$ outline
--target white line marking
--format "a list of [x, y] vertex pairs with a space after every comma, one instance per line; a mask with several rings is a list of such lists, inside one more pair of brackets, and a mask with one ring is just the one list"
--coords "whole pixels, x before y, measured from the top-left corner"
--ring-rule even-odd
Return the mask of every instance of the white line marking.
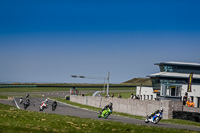
[[18, 109], [20, 109], [20, 108], [17, 103], [15, 99], [15, 97], [13, 97], [15, 103]]

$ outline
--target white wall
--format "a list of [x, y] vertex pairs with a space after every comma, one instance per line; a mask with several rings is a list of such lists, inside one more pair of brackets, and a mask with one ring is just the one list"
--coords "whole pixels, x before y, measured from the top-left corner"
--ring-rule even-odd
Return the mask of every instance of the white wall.
[[[153, 96], [153, 100], [155, 100], [156, 96], [156, 93], [153, 93], [153, 87], [146, 87], [142, 86], [142, 88], [141, 86], [137, 86], [136, 89], [136, 95], [140, 95], [142, 95], [142, 99], [140, 100], [147, 100], [151, 100], [151, 96]], [[141, 89], [141, 94], [140, 93], [140, 87]], [[146, 98], [149, 96], [149, 99]], [[145, 99], [144, 99], [144, 95], [145, 95]]]

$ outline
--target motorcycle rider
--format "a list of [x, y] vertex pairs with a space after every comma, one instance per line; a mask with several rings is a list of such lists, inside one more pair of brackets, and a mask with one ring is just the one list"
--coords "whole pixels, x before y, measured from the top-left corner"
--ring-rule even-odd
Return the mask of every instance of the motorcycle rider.
[[57, 104], [56, 99], [54, 102], [53, 100], [52, 106], [55, 106], [56, 108]]
[[105, 106], [102, 110], [102, 112], [108, 108], [112, 111], [113, 108], [112, 107], [113, 103], [109, 103], [109, 104]]
[[26, 98], [29, 98], [29, 94], [28, 95], [27, 93]]
[[148, 117], [150, 118], [154, 116], [156, 114], [160, 112], [162, 113], [163, 111], [162, 107], [160, 110], [156, 110], [154, 113], [150, 113], [152, 114]]
[[30, 105], [30, 101], [29, 98], [26, 98], [24, 105], [25, 104], [29, 106]]
[[47, 105], [48, 105], [48, 99], [44, 99], [46, 100], [41, 102], [44, 103]]
[[57, 100], [53, 101], [52, 105], [52, 109], [54, 106], [56, 109], [57, 105], [57, 102], [55, 101]]
[[[48, 104], [48, 99], [45, 99], [44, 101], [41, 102], [41, 105], [44, 106], [46, 108]], [[43, 105], [42, 104], [43, 104]]]

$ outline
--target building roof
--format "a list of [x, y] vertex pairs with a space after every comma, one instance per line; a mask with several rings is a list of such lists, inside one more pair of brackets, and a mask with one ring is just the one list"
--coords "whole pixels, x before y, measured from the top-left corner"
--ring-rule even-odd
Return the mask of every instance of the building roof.
[[200, 63], [191, 63], [181, 62], [177, 62], [169, 61], [171, 62], [166, 62], [156, 63], [153, 65], [162, 65], [166, 64], [171, 65], [176, 65], [185, 66], [189, 66], [200, 67]]
[[[189, 78], [189, 74], [184, 73], [180, 73], [168, 72], [161, 72], [159, 73], [158, 73], [147, 75], [147, 77], [162, 77], [177, 78]], [[200, 79], [200, 74], [193, 74], [193, 79]]]

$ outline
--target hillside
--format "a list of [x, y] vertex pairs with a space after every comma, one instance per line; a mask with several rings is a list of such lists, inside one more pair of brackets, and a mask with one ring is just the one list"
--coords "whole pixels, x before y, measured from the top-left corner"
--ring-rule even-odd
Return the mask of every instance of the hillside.
[[141, 85], [142, 82], [142, 85], [151, 86], [152, 84], [151, 79], [149, 78], [134, 78], [132, 79], [124, 82], [121, 84], [128, 84]]

